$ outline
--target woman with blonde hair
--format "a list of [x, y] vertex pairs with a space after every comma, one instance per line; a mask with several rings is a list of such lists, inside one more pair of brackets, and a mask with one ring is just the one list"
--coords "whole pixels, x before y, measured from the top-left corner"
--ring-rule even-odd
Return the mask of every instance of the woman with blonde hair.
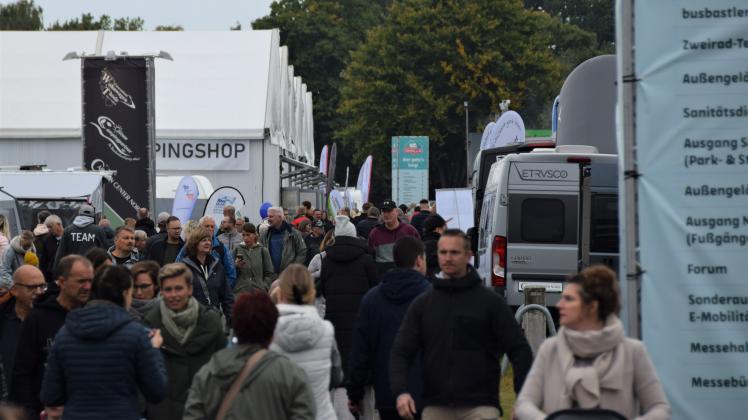
[[186, 242], [189, 238], [193, 231], [199, 227], [199, 225], [198, 221], [194, 220], [189, 220], [184, 227], [182, 231], [182, 239]]
[[558, 305], [561, 327], [557, 336], [547, 339], [541, 346], [517, 400], [515, 408], [517, 419], [541, 419], [554, 412], [571, 408], [612, 410], [628, 418], [657, 419], [670, 419], [670, 407], [646, 350], [640, 341], [625, 337], [622, 324], [617, 315], [620, 309], [619, 288], [615, 273], [604, 265], [590, 267], [568, 279]]
[[316, 293], [311, 275], [303, 265], [293, 263], [280, 274], [277, 293], [279, 317], [270, 349], [285, 355], [305, 371], [314, 394], [317, 410], [316, 419], [336, 419], [330, 396], [329, 388], [339, 386], [342, 381], [342, 367], [334, 336], [334, 330], [331, 323], [322, 319], [314, 306]]

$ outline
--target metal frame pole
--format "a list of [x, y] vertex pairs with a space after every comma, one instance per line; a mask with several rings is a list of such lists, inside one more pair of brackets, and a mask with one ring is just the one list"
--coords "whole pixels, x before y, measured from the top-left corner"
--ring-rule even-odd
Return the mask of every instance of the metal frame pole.
[[638, 243], [637, 192], [639, 175], [636, 160], [635, 111], [635, 93], [637, 78], [635, 73], [634, 56], [634, 0], [618, 0], [616, 5], [617, 21], [617, 56], [619, 72], [617, 76], [619, 104], [617, 108], [619, 123], [619, 161], [622, 172], [619, 184], [623, 201], [619, 207], [620, 235], [623, 239], [622, 256], [625, 260], [621, 281], [625, 312], [623, 320], [630, 337], [641, 338], [640, 311], [640, 291], [642, 271], [639, 266]]
[[470, 173], [470, 166], [469, 143], [469, 102], [464, 100], [465, 118], [465, 137], [466, 159], [466, 186], [470, 188], [470, 181], [469, 183]]

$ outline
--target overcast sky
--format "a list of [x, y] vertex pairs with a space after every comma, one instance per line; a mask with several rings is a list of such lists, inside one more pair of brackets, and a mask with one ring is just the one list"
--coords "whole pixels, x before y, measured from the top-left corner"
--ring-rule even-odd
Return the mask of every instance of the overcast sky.
[[[243, 29], [250, 29], [252, 20], [269, 14], [271, 0], [107, 0], [35, 0], [35, 3], [43, 8], [44, 25], [48, 26], [58, 20], [61, 22], [73, 18], [78, 18], [84, 13], [91, 13], [97, 18], [105, 13], [113, 18], [132, 17], [139, 17], [145, 20], [144, 29], [151, 30], [160, 25], [181, 25], [186, 30], [227, 30], [237, 22], [241, 23]], [[0, 0], [3, 5], [16, 0]]]

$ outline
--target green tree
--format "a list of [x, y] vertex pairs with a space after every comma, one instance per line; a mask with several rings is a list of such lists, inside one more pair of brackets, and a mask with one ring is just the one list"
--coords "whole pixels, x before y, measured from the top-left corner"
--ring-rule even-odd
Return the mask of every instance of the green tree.
[[33, 0], [20, 0], [16, 2], [4, 5], [0, 4], [0, 30], [39, 30], [43, 29], [43, 22], [42, 17], [43, 11], [41, 7], [35, 5]]
[[53, 31], [72, 31], [95, 30], [137, 31], [143, 30], [144, 22], [140, 17], [131, 18], [123, 18], [113, 19], [109, 16], [105, 14], [101, 16], [98, 20], [90, 13], [84, 13], [81, 17], [68, 20], [63, 22], [56, 21], [47, 29]]
[[116, 31], [142, 31], [144, 26], [144, 19], [137, 17], [133, 18], [119, 18], [114, 20], [114, 24], [112, 29]]
[[384, 23], [369, 32], [367, 40], [352, 54], [351, 61], [344, 73], [339, 112], [345, 119], [336, 136], [348, 150], [354, 150], [354, 158], [358, 160], [372, 153], [378, 177], [373, 178], [373, 192], [378, 199], [390, 191], [390, 137], [397, 135], [427, 135], [430, 139], [430, 183], [433, 189], [464, 185], [466, 169], [464, 146], [465, 121], [463, 101], [470, 101], [472, 131], [479, 130], [498, 113], [500, 100], [511, 99], [512, 107], [531, 122], [550, 104], [560, 88], [564, 66], [556, 39], [557, 34], [565, 35], [564, 42], [593, 39], [577, 29], [561, 23], [546, 13], [526, 10], [520, 0], [493, 1], [489, 0], [401, 0], [393, 4]]
[[614, 11], [615, 5], [613, 0], [524, 0], [525, 6], [532, 9], [541, 10], [561, 19], [562, 22], [573, 24], [584, 30], [595, 34], [597, 41], [596, 48], [598, 52], [594, 55], [615, 53], [615, 20]]
[[[363, 42], [367, 30], [383, 21], [389, 0], [280, 0], [272, 2], [270, 15], [255, 20], [252, 24], [253, 29], [263, 29], [280, 28], [281, 44], [289, 46], [289, 63], [293, 65], [297, 75], [301, 75], [309, 90], [313, 93], [315, 140], [317, 157], [323, 145], [332, 141], [334, 131], [342, 124], [336, 110], [338, 105], [341, 82], [340, 75], [348, 62], [350, 52]], [[344, 151], [338, 154], [338, 168], [344, 169], [351, 156]]]
[[180, 25], [158, 25], [160, 26], [156, 26], [154, 30], [157, 31], [184, 31], [184, 28]]

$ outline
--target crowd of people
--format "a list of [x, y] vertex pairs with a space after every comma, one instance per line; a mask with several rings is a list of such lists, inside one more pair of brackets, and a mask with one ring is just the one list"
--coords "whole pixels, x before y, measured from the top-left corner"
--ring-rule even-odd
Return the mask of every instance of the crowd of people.
[[463, 231], [450, 228], [427, 199], [415, 206], [399, 206], [391, 200], [364, 204], [361, 212], [344, 208], [332, 217], [307, 202], [292, 211], [264, 203], [255, 224], [227, 205], [221, 221], [207, 215], [182, 227], [180, 219], [163, 212], [152, 221], [146, 208], [114, 230], [107, 219], [95, 220], [96, 209], [83, 204], [76, 218], [66, 228], [58, 215], [40, 211], [37, 227], [10, 238], [6, 219], [0, 214], [0, 419], [199, 419], [498, 419], [504, 414], [499, 402], [500, 360], [506, 354], [512, 364], [517, 401], [512, 416], [522, 419], [538, 419], [562, 409], [610, 409], [628, 418], [667, 419], [670, 408], [642, 343], [625, 337], [617, 316], [620, 305], [616, 275], [604, 266], [590, 267], [568, 278], [559, 306], [561, 328], [558, 335], [545, 341], [535, 356], [504, 299], [484, 285], [471, 263], [470, 241]]

